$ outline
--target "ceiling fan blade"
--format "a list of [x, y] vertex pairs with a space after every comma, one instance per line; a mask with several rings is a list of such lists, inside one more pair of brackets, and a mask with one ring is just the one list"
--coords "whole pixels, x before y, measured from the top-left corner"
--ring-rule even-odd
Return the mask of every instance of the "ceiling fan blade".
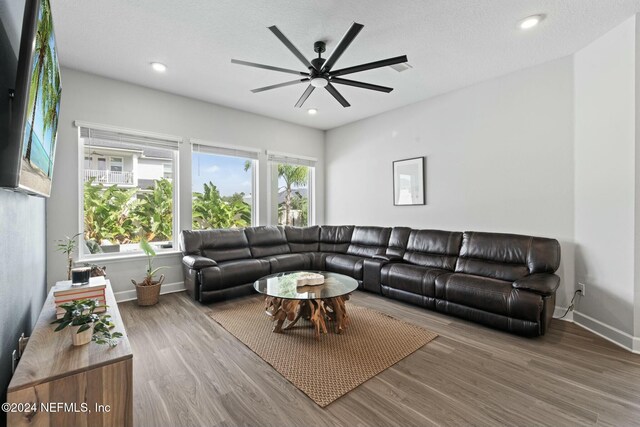
[[373, 62], [356, 66], [346, 68], [330, 72], [329, 74], [332, 76], [337, 76], [349, 74], [368, 70], [388, 66], [395, 64], [409, 62], [406, 55], [396, 57], [387, 59]]
[[372, 84], [356, 81], [341, 78], [337, 77], [334, 77], [330, 79], [332, 83], [346, 85], [360, 88], [372, 90], [389, 93], [389, 92], [393, 91], [393, 88]]
[[331, 54], [323, 65], [322, 72], [329, 71], [340, 57], [353, 41], [362, 29], [364, 25], [353, 22], [351, 26], [344, 35]]
[[312, 65], [307, 59], [275, 25], [267, 28], [269, 28], [272, 32], [305, 66], [308, 69], [313, 67]]
[[343, 107], [350, 107], [350, 105], [342, 95], [335, 88], [330, 82], [325, 88]]
[[287, 86], [298, 84], [304, 82], [309, 81], [309, 78], [307, 78], [303, 79], [295, 80], [283, 83], [272, 85], [251, 90], [252, 93], [258, 93], [260, 92]]
[[304, 72], [293, 70], [261, 64], [245, 61], [232, 59], [231, 62], [235, 64], [243, 65], [248, 66], [265, 69], [273, 71], [277, 71], [287, 73], [298, 75], [308, 76], [309, 74], [308, 72]]
[[300, 98], [295, 105], [296, 108], [301, 108], [304, 103], [313, 91], [314, 91], [315, 87], [311, 85], [309, 85]]

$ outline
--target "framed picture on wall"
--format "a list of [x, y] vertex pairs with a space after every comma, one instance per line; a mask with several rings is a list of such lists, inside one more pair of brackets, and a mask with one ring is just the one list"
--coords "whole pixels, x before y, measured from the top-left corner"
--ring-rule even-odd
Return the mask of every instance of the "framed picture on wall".
[[425, 205], [425, 175], [424, 171], [425, 161], [425, 156], [415, 158], [393, 161], [393, 176], [394, 198], [394, 205], [398, 206], [419, 205]]

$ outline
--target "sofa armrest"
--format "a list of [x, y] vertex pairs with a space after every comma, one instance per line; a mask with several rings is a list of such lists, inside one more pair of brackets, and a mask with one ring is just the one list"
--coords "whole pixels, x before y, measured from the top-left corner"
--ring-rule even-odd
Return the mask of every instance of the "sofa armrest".
[[554, 294], [560, 283], [560, 279], [556, 274], [542, 273], [530, 275], [518, 280], [513, 283], [513, 288], [526, 290], [540, 294], [545, 296]]
[[381, 254], [377, 255], [373, 255], [372, 258], [377, 260], [389, 262], [396, 261], [401, 261], [402, 257], [395, 255], [388, 255]]
[[217, 263], [212, 259], [197, 255], [188, 255], [183, 257], [183, 264], [192, 269], [198, 270], [206, 267], [217, 266]]

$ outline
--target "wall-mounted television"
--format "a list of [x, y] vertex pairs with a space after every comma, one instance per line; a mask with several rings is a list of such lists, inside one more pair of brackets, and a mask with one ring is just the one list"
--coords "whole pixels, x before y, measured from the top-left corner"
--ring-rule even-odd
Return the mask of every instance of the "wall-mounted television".
[[26, 0], [15, 80], [15, 87], [8, 96], [8, 132], [0, 136], [0, 187], [10, 188], [46, 197], [50, 195], [54, 164], [60, 106], [61, 88], [60, 70], [50, 4], [49, 0]]

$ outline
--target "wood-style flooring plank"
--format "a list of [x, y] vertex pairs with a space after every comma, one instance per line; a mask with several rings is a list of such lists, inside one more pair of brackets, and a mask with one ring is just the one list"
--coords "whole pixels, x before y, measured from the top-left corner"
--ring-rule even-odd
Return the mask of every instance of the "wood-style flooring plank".
[[323, 409], [316, 404], [206, 314], [212, 310], [244, 303], [244, 298], [208, 305], [193, 302], [185, 293], [163, 295], [157, 307], [139, 307], [133, 302], [119, 304], [134, 354], [134, 422], [136, 426], [177, 425], [227, 426], [246, 425], [277, 426], [337, 426], [540, 425], [559, 426], [588, 425], [640, 425], [640, 356], [628, 352], [571, 323], [554, 320], [547, 335], [534, 339], [523, 338], [368, 293], [355, 292], [351, 301], [439, 333], [440, 337]]

